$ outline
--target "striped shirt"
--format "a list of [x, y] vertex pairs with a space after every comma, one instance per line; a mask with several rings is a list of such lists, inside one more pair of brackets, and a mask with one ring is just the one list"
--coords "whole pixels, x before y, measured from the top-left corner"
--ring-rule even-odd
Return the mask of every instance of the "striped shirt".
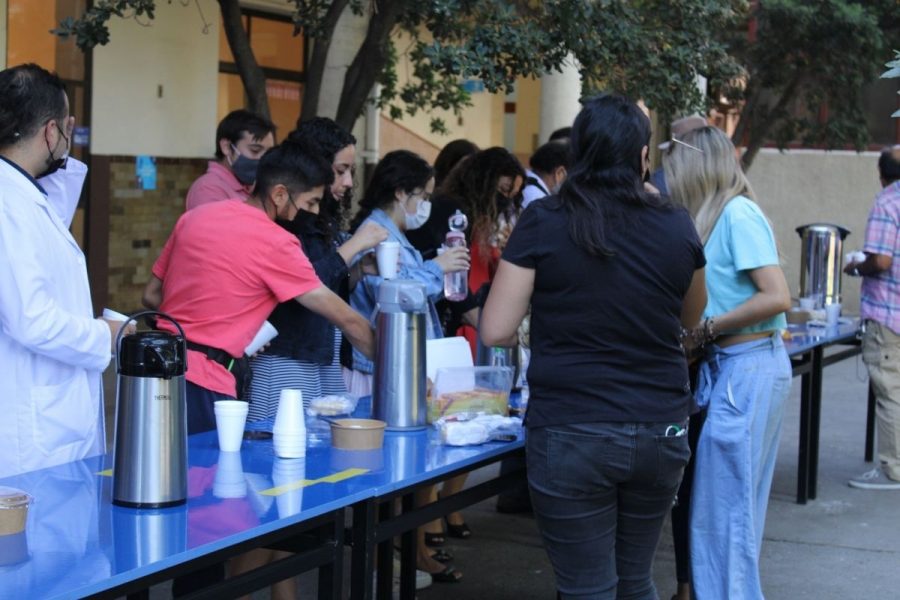
[[900, 335], [900, 181], [895, 181], [883, 189], [877, 196], [868, 218], [863, 252], [889, 256], [893, 259], [890, 269], [873, 276], [864, 276], [861, 291], [861, 318], [875, 320]]

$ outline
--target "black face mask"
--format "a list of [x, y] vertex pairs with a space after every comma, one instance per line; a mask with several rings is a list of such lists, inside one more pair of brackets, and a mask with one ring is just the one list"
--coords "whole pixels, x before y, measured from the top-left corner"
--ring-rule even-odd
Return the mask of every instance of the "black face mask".
[[53, 151], [49, 146], [49, 142], [47, 142], [48, 156], [45, 170], [38, 174], [36, 180], [50, 175], [65, 167], [67, 161], [69, 149], [69, 140], [63, 132], [61, 128], [57, 125], [58, 132], [66, 144], [66, 150], [62, 157], [56, 158], [53, 157]]

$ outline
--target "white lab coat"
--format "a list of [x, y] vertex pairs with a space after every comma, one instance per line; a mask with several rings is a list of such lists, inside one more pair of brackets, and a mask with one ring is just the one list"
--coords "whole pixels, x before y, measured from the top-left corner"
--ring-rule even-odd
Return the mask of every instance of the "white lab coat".
[[[101, 375], [111, 359], [109, 326], [94, 319], [84, 255], [69, 232], [66, 221], [74, 214], [72, 196], [77, 197], [85, 173], [61, 172], [46, 182], [55, 195], [62, 189], [62, 197], [55, 197], [52, 204], [22, 172], [0, 159], [0, 391], [0, 478], [102, 453], [105, 447]], [[53, 181], [63, 184], [58, 189]]]

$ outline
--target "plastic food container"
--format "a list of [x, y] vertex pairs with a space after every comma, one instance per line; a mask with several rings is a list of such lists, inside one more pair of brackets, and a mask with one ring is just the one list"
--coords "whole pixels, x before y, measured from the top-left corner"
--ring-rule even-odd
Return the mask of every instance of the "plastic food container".
[[29, 506], [34, 499], [24, 491], [15, 488], [7, 487], [0, 487], [0, 535], [11, 535], [24, 531]]
[[460, 413], [509, 415], [509, 397], [513, 381], [514, 371], [512, 367], [480, 367], [441, 368], [437, 371], [434, 385], [427, 399], [427, 422], [433, 423], [442, 417]]
[[24, 491], [14, 488], [0, 486], [0, 565], [12, 565], [27, 559], [28, 555], [26, 532], [26, 524], [28, 508], [33, 501], [32, 497]]
[[347, 450], [371, 450], [381, 448], [383, 444], [384, 431], [386, 423], [380, 420], [348, 418], [331, 420], [332, 446], [336, 448]]

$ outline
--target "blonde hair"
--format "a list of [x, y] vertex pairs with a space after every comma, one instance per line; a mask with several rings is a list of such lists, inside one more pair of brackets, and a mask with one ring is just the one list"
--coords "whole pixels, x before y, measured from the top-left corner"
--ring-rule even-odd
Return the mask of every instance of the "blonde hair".
[[705, 244], [725, 207], [735, 196], [742, 195], [754, 201], [755, 197], [749, 182], [741, 168], [734, 145], [723, 131], [715, 127], [708, 126], [690, 131], [671, 143], [663, 157], [663, 165], [666, 184], [672, 199], [687, 208], [693, 219], [701, 240]]

